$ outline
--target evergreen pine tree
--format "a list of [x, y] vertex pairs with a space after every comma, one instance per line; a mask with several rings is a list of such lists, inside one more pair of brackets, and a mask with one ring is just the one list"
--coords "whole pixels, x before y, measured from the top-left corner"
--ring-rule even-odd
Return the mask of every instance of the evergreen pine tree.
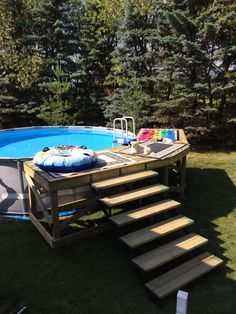
[[[51, 97], [51, 92], [50, 88], [43, 88], [45, 84], [52, 87], [52, 82], [55, 77], [55, 69], [58, 68], [58, 61], [63, 71], [63, 75], [67, 77], [68, 82], [72, 82], [72, 78], [71, 77], [76, 70], [75, 56], [78, 54], [79, 50], [78, 27], [79, 29], [79, 16], [80, 0], [74, 0], [58, 1], [52, 0], [41, 0], [32, 7], [32, 22], [31, 26], [32, 30], [27, 39], [29, 43], [36, 44], [42, 60], [40, 78], [37, 83], [38, 85], [38, 89], [41, 93], [38, 99], [38, 106], [40, 114], [36, 115], [47, 123], [51, 121], [45, 108], [46, 103], [50, 106], [48, 102]], [[70, 84], [70, 93], [67, 94], [67, 100], [65, 112], [71, 112], [76, 105], [75, 98], [75, 86], [71, 83]], [[64, 119], [58, 114], [53, 123], [65, 124], [67, 116]], [[76, 124], [75, 113], [74, 111], [67, 123]], [[55, 103], [57, 110], [63, 103], [61, 103]], [[51, 101], [51, 106], [54, 100], [55, 102], [55, 96]], [[61, 112], [63, 111], [61, 107]]]
[[134, 116], [138, 126], [151, 126], [153, 121], [152, 119], [155, 109], [154, 82], [152, 77], [155, 66], [155, 59], [149, 39], [150, 34], [155, 26], [153, 11], [155, 7], [155, 1], [146, 1], [140, 0], [127, 3], [126, 12], [118, 33], [118, 43], [113, 54], [111, 72], [107, 79], [106, 83], [109, 89], [109, 95], [106, 99], [104, 114], [108, 121], [112, 121], [115, 118], [124, 114]]
[[28, 13], [28, 8], [24, 5], [23, 1], [16, 1], [12, 0], [8, 1], [4, 0], [0, 0], [0, 49], [1, 53], [0, 60], [0, 87], [1, 91], [0, 98], [0, 127], [3, 128], [26, 125], [30, 122], [31, 117], [32, 101], [31, 89], [33, 88], [34, 83], [38, 78], [41, 61], [36, 50], [31, 49], [31, 47], [26, 46], [24, 42], [24, 32], [26, 28], [26, 19], [24, 19]]
[[[45, 0], [33, 1], [35, 0], [0, 0], [1, 8], [0, 21], [2, 26], [0, 32], [0, 42], [2, 54], [0, 62], [1, 71], [0, 80], [1, 87], [3, 92], [0, 102], [2, 109], [0, 115], [1, 121], [5, 121], [1, 127], [34, 124], [38, 123], [37, 115], [40, 111], [40, 107], [44, 100], [48, 98], [50, 92], [47, 90], [42, 90], [41, 85], [51, 81], [54, 75], [53, 70], [59, 59], [68, 77], [76, 68], [74, 57], [78, 52], [78, 24], [79, 16], [78, 12], [80, 4], [79, 0], [69, 0], [65, 1]], [[71, 86], [70, 105], [73, 105], [75, 92]], [[19, 119], [13, 119], [16, 114]]]
[[79, 32], [80, 48], [77, 60], [77, 72], [73, 74], [73, 80], [75, 81], [77, 89], [77, 100], [80, 123], [92, 125], [98, 125], [104, 120], [101, 105], [103, 99], [106, 94], [104, 83], [106, 77], [110, 71], [111, 61], [111, 54], [114, 48], [115, 43], [115, 33], [116, 23], [109, 24], [107, 20], [103, 18], [102, 11], [102, 5], [106, 5], [106, 1], [96, 0], [86, 0], [81, 8], [80, 19], [80, 27]]
[[74, 119], [73, 114], [70, 114], [70, 107], [66, 95], [67, 97], [70, 87], [70, 85], [61, 67], [58, 62], [53, 71], [55, 76], [54, 80], [46, 84], [45, 84], [44, 88], [50, 92], [49, 98], [44, 100], [44, 102], [41, 106], [41, 113], [37, 116], [45, 121], [50, 125], [70, 125], [75, 123]]
[[[235, 72], [234, 64], [235, 56], [234, 48], [235, 42], [235, 10], [232, 12], [232, 3], [225, 1], [191, 1], [172, 1], [171, 5], [164, 7], [163, 17], [159, 19], [159, 25], [158, 32], [163, 38], [162, 48], [164, 57], [156, 77], [158, 84], [164, 82], [168, 87], [168, 93], [163, 93], [161, 87], [158, 97], [158, 109], [156, 115], [157, 123], [167, 127], [176, 127], [185, 128], [192, 143], [216, 144], [223, 145], [227, 142], [232, 145], [233, 126], [227, 125], [228, 115], [235, 115], [230, 108], [230, 103], [235, 102], [234, 76]], [[230, 119], [232, 125], [233, 120]]]

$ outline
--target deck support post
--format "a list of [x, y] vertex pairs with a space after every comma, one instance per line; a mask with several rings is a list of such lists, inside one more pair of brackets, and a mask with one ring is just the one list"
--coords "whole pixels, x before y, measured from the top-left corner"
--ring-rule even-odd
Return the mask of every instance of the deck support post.
[[52, 223], [53, 238], [56, 240], [60, 238], [60, 226], [58, 210], [58, 193], [54, 191], [55, 192], [50, 192], [51, 207]]
[[[31, 212], [35, 215], [36, 211], [37, 211], [36, 208], [36, 198], [29, 184], [28, 186], [29, 202], [29, 206], [31, 207], [29, 207]], [[33, 178], [32, 179], [33, 181]]]
[[180, 194], [181, 199], [184, 199], [185, 182], [186, 172], [186, 156], [184, 156], [181, 160], [180, 178], [181, 193]]
[[[169, 186], [169, 167], [167, 166], [163, 168], [162, 179], [163, 183], [165, 186]], [[168, 196], [168, 192], [164, 192], [163, 194], [164, 198], [167, 198]]]

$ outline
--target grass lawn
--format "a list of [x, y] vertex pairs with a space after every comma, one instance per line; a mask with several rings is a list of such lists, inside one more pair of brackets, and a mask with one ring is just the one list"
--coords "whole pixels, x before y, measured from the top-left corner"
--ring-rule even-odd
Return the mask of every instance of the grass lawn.
[[[149, 296], [144, 288], [142, 280], [130, 263], [129, 257], [121, 244], [117, 241], [112, 232], [82, 241], [57, 253], [53, 252], [32, 225], [28, 222], [1, 220], [0, 225], [1, 246], [0, 253], [0, 313], [8, 313], [20, 304], [26, 304], [28, 308], [27, 313], [34, 313], [41, 314], [46, 313], [113, 314], [159, 314], [175, 314], [175, 296], [171, 296], [164, 300], [161, 307]], [[186, 199], [183, 203], [182, 212], [195, 220], [193, 230], [209, 239], [209, 250], [224, 260], [224, 265], [221, 271], [208, 274], [184, 289], [190, 293], [189, 300], [189, 314], [231, 314], [236, 312], [236, 300], [235, 296], [236, 286], [236, 153], [190, 153], [188, 161]]]

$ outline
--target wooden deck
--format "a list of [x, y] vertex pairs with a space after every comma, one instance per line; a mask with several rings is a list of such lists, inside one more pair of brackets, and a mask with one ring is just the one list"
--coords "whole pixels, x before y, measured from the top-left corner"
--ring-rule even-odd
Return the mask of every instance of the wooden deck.
[[[99, 193], [106, 189], [116, 189], [116, 187], [123, 184], [131, 183], [138, 180], [145, 180], [151, 178], [155, 179], [157, 175], [162, 184], [157, 183], [153, 190], [149, 192], [144, 189], [143, 197], [147, 191], [150, 195], [157, 193], [157, 189], [163, 186], [168, 186], [162, 190], [184, 194], [185, 185], [185, 175], [186, 157], [189, 151], [188, 145], [184, 150], [177, 151], [171, 154], [165, 159], [157, 159], [137, 155], [123, 154], [119, 152], [123, 147], [118, 147], [104, 150], [117, 153], [131, 161], [126, 163], [82, 171], [68, 175], [55, 176], [42, 170], [34, 165], [32, 161], [28, 161], [24, 163], [24, 169], [29, 187], [30, 211], [31, 221], [51, 246], [58, 246], [62, 243], [69, 243], [68, 236], [66, 241], [63, 241], [62, 231], [79, 218], [81, 214], [73, 214], [67, 219], [60, 217], [59, 213], [63, 211], [68, 211], [79, 207], [83, 208], [83, 216], [102, 205], [99, 199]], [[169, 187], [169, 172], [173, 167], [178, 170], [179, 181], [176, 186]], [[131, 195], [135, 199], [139, 198], [142, 189], [139, 189], [135, 198], [134, 192], [130, 192], [130, 195], [124, 196], [123, 202], [129, 200]], [[49, 228], [45, 228], [40, 222], [39, 216], [39, 210], [48, 224]], [[180, 142], [187, 143], [186, 138], [182, 130], [179, 130], [180, 138]], [[80, 235], [70, 237], [73, 242], [73, 237], [77, 239], [84, 232], [89, 236], [89, 230], [80, 231]], [[101, 227], [97, 229], [101, 232], [103, 228]], [[114, 201], [111, 206], [118, 203]], [[109, 221], [105, 228], [108, 229]], [[92, 234], [96, 233], [93, 228]], [[156, 171], [160, 172], [160, 176]], [[105, 194], [105, 200], [107, 199]]]
[[[134, 155], [121, 154], [135, 162], [119, 166], [91, 169], [78, 172], [69, 176], [55, 177], [49, 173], [42, 170], [34, 165], [32, 161], [28, 161], [24, 163], [24, 170], [29, 176], [34, 178], [38, 183], [47, 190], [54, 191], [61, 190], [67, 188], [75, 188], [89, 184], [100, 180], [117, 177], [131, 173], [138, 172], [144, 170], [151, 170], [169, 167], [174, 164], [180, 162], [184, 162], [183, 169], [180, 170], [185, 170], [185, 163], [186, 157], [190, 149], [187, 148], [179, 153], [174, 154], [163, 160], [160, 160], [149, 157], [146, 157]], [[106, 151], [118, 152], [119, 154], [120, 146], [115, 148], [107, 149]], [[180, 187], [179, 192], [184, 191], [185, 183]], [[184, 180], [185, 173], [183, 173], [183, 176], [181, 184]], [[177, 191], [174, 187], [173, 191]]]

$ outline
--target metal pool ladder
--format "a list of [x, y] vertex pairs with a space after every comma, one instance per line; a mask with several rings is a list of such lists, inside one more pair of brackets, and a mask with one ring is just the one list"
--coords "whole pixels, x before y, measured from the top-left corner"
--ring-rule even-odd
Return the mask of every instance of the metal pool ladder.
[[[135, 139], [136, 139], [135, 132], [135, 120], [133, 117], [129, 116], [125, 116], [120, 118], [115, 118], [113, 121], [113, 137], [112, 144], [117, 143], [126, 145], [131, 141]], [[128, 129], [128, 120], [131, 120], [132, 124], [132, 132], [129, 132]], [[117, 124], [120, 125], [121, 129], [118, 129]]]

